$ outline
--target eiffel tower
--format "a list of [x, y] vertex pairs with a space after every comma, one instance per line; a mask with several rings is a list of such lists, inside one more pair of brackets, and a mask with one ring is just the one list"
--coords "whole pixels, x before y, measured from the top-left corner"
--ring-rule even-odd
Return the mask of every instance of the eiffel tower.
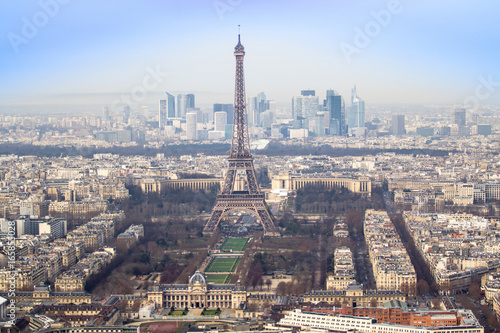
[[[205, 235], [214, 233], [222, 219], [231, 212], [238, 211], [245, 211], [256, 215], [260, 221], [263, 227], [265, 236], [280, 236], [274, 224], [272, 215], [266, 204], [264, 194], [260, 193], [256, 179], [252, 156], [250, 150], [247, 121], [243, 61], [245, 53], [244, 48], [240, 41], [240, 36], [238, 33], [238, 43], [235, 48], [236, 66], [235, 92], [234, 115], [232, 141], [230, 156], [228, 157], [229, 166], [226, 174], [222, 193], [218, 195], [211, 216], [206, 225], [203, 232]], [[235, 189], [235, 183], [239, 177], [246, 178], [246, 188], [241, 188]]]

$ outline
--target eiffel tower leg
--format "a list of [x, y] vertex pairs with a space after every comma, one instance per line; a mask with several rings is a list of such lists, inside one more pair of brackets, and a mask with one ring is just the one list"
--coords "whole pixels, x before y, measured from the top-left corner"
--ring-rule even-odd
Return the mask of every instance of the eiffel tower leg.
[[204, 236], [213, 234], [216, 230], [218, 226], [224, 211], [224, 207], [222, 207], [216, 203], [215, 207], [213, 208], [212, 213], [207, 223], [204, 228], [203, 233]]
[[280, 236], [279, 232], [277, 231], [275, 226], [270, 212], [268, 208], [266, 207], [260, 207], [256, 209], [259, 219], [260, 219], [263, 226], [265, 236], [270, 236], [274, 237], [276, 236]]

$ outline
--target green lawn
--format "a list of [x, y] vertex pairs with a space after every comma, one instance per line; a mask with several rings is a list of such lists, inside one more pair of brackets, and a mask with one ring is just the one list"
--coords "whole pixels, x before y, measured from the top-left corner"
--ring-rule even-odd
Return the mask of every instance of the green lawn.
[[180, 316], [185, 315], [185, 311], [183, 310], [175, 310], [173, 311], [169, 311], [171, 312], [167, 315], [176, 316]]
[[219, 310], [206, 310], [206, 309], [200, 314], [203, 316], [213, 316], [218, 315], [222, 312]]
[[239, 262], [240, 258], [213, 258], [208, 266], [205, 270], [205, 272], [234, 272]]
[[244, 251], [246, 249], [249, 239], [250, 238], [227, 238], [220, 248], [220, 250]]
[[228, 284], [231, 276], [231, 274], [206, 274], [207, 281], [208, 283], [221, 284]]

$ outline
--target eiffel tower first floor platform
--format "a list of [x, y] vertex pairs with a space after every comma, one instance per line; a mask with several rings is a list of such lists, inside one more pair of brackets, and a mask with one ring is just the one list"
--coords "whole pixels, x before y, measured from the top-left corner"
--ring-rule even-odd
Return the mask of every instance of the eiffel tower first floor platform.
[[265, 201], [264, 194], [238, 194], [234, 193], [232, 194], [222, 194], [218, 195], [211, 215], [203, 231], [203, 235], [209, 235], [215, 232], [221, 220], [231, 212], [240, 211], [245, 211], [254, 214], [260, 221], [263, 227], [265, 236], [270, 236], [275, 237], [280, 235], [275, 226], [273, 220], [272, 215]]

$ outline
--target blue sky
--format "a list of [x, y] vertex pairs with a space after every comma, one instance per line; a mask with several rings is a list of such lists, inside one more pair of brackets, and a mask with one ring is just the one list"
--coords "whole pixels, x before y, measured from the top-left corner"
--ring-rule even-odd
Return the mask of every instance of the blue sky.
[[[254, 96], [262, 90], [270, 98], [286, 104], [303, 89], [314, 89], [323, 97], [326, 89], [336, 89], [349, 101], [350, 88], [356, 83], [358, 93], [368, 104], [389, 103], [462, 104], [469, 96], [482, 104], [500, 105], [500, 25], [498, 17], [500, 4], [497, 0], [473, 1], [439, 1], [393, 0], [387, 1], [333, 0], [329, 1], [191, 0], [105, 0], [36, 0], [3, 1], [0, 7], [0, 104], [63, 103], [71, 102], [79, 94], [93, 94], [89, 103], [106, 103], [106, 99], [100, 100], [95, 94], [129, 93], [144, 81], [149, 69], [160, 68], [164, 74], [155, 87], [147, 90], [145, 102], [153, 102], [161, 91], [197, 93], [197, 103], [231, 102], [234, 88], [234, 48], [240, 23], [242, 42], [246, 49], [245, 68], [247, 95]], [[384, 21], [376, 21], [377, 14], [384, 17]]]

